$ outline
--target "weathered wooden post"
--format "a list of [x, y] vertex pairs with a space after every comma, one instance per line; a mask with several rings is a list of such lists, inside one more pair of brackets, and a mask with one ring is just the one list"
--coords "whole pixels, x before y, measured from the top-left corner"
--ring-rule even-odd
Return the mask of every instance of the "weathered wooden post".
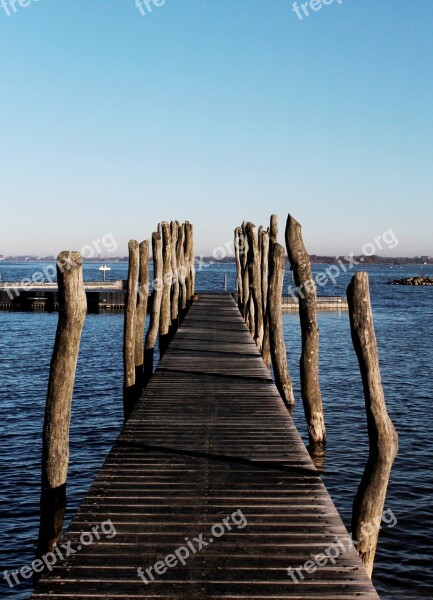
[[283, 333], [282, 312], [282, 304], [281, 300], [284, 276], [284, 262], [285, 254], [284, 249], [281, 245], [270, 239], [269, 266], [269, 283], [267, 311], [268, 313], [270, 341], [272, 364], [274, 373], [275, 383], [286, 406], [290, 407], [294, 405], [294, 398], [291, 380], [288, 371], [286, 350]]
[[172, 276], [171, 259], [171, 233], [170, 224], [167, 222], [161, 222], [162, 242], [163, 264], [163, 286], [161, 306], [161, 311], [159, 327], [159, 345], [160, 357], [162, 358], [169, 344], [169, 334], [171, 322], [171, 309], [170, 305], [171, 295]]
[[[252, 337], [254, 338], [255, 332], [255, 309], [253, 297], [251, 290], [250, 291], [248, 306], [248, 314], [247, 323]], [[248, 268], [249, 270], [249, 265]]]
[[235, 257], [237, 277], [237, 282], [238, 304], [239, 309], [242, 314], [242, 303], [243, 297], [242, 278], [241, 256], [242, 240], [242, 232], [240, 227], [236, 227], [234, 233], [234, 241]]
[[151, 377], [153, 372], [153, 367], [154, 351], [156, 340], [158, 333], [161, 307], [163, 283], [163, 269], [162, 246], [162, 238], [160, 233], [154, 232], [152, 235], [152, 250], [154, 271], [153, 288], [153, 298], [149, 326], [145, 340], [144, 363], [144, 384], [147, 384]]
[[269, 231], [270, 239], [276, 243], [278, 242], [278, 216], [274, 214], [275, 215], [271, 215]]
[[137, 298], [139, 267], [139, 246], [138, 242], [134, 240], [130, 240], [128, 244], [129, 254], [129, 264], [127, 286], [127, 293], [124, 318], [124, 340], [123, 347], [124, 369], [124, 386], [123, 390], [124, 410], [124, 417], [126, 421], [129, 416], [136, 399], [137, 392], [136, 388], [135, 367], [135, 338], [137, 322]]
[[250, 324], [250, 284], [249, 279], [248, 256], [248, 244], [246, 232], [246, 222], [244, 221], [241, 227], [243, 247], [243, 252], [241, 256], [242, 285], [243, 296], [242, 299], [242, 315], [248, 327]]
[[310, 259], [303, 242], [300, 224], [292, 216], [288, 215], [285, 234], [287, 250], [296, 285], [299, 291], [299, 311], [302, 336], [302, 349], [300, 363], [301, 390], [305, 415], [307, 423], [310, 445], [312, 447], [326, 443], [326, 432], [321, 393], [319, 382], [319, 331], [317, 317], [316, 287], [312, 276]]
[[141, 391], [143, 386], [144, 352], [144, 337], [145, 323], [147, 312], [149, 289], [149, 241], [145, 240], [139, 244], [139, 265], [138, 288], [138, 298], [136, 310], [135, 345], [135, 378], [137, 397]]
[[369, 455], [363, 475], [353, 503], [352, 522], [352, 537], [358, 542], [356, 547], [368, 573], [371, 577], [388, 484], [392, 465], [398, 450], [398, 436], [387, 411], [381, 380], [378, 352], [370, 300], [368, 274], [360, 271], [352, 279], [347, 291], [352, 339], [359, 363], [364, 391], [369, 441]]
[[192, 291], [192, 298], [195, 294], [195, 285], [196, 277], [195, 262], [194, 239], [194, 226], [191, 224], [189, 225], [190, 229], [190, 254], [189, 258], [190, 264], [191, 279]]
[[264, 230], [262, 225], [261, 224], [258, 228], [257, 236], [258, 250], [258, 259], [259, 266], [260, 280], [261, 282], [261, 270], [262, 250], [262, 234], [263, 230]]
[[190, 296], [192, 288], [190, 278], [190, 268], [189, 259], [190, 251], [189, 253], [190, 233], [189, 222], [185, 221], [183, 225], [184, 229], [184, 251], [183, 260], [185, 271], [186, 300], [187, 304], [186, 308], [189, 306]]
[[178, 327], [179, 317], [179, 308], [180, 286], [179, 276], [178, 259], [179, 254], [178, 249], [178, 240], [180, 225], [179, 221], [172, 221], [170, 225], [171, 231], [171, 264], [173, 280], [171, 303], [171, 315], [170, 336], [172, 338]]
[[246, 226], [246, 231], [249, 249], [248, 254], [248, 258], [251, 286], [251, 298], [254, 306], [253, 337], [260, 351], [262, 348], [264, 331], [263, 320], [262, 290], [261, 283], [261, 272], [259, 247], [254, 224], [249, 222]]
[[185, 246], [185, 253], [186, 279], [186, 283], [187, 299], [188, 303], [191, 301], [194, 295], [194, 260], [193, 237], [193, 229], [191, 224], [186, 220], [184, 224]]
[[262, 352], [262, 356], [266, 365], [270, 370], [271, 362], [270, 340], [269, 335], [269, 321], [267, 313], [267, 305], [269, 281], [268, 272], [269, 246], [269, 233], [263, 230], [261, 235], [262, 239], [261, 246], [262, 246], [261, 261], [261, 274], [262, 296], [262, 308], [264, 323], [264, 330]]
[[71, 415], [71, 406], [81, 335], [87, 308], [87, 304], [83, 281], [81, 255], [77, 252], [61, 252], [57, 259], [59, 316], [53, 353], [51, 361], [43, 430], [42, 471], [42, 485], [40, 505], [40, 523], [37, 553], [38, 558], [53, 550], [61, 536], [66, 502], [66, 487], [69, 456], [69, 430]]
[[187, 295], [186, 276], [187, 278], [187, 267], [185, 257], [185, 224], [181, 224], [178, 233], [177, 256], [180, 291], [179, 305], [180, 313], [180, 320], [183, 320], [188, 306]]

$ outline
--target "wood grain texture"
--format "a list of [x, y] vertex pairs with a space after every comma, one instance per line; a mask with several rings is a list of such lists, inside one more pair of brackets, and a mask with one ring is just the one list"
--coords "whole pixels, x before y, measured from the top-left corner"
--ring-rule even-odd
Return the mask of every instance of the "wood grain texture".
[[292, 384], [288, 369], [286, 348], [283, 329], [281, 301], [285, 269], [285, 257], [284, 248], [279, 244], [270, 239], [269, 264], [269, 278], [267, 316], [268, 324], [272, 365], [274, 373], [275, 382], [283, 400], [288, 407], [293, 406], [295, 403]]
[[251, 298], [254, 305], [253, 337], [260, 351], [261, 351], [263, 343], [264, 328], [263, 317], [262, 289], [261, 280], [261, 255], [259, 243], [254, 224], [249, 222], [246, 227], [249, 251], [248, 252], [248, 260], [250, 272], [251, 292]]
[[270, 238], [274, 243], [278, 243], [278, 215], [273, 214], [270, 218], [269, 234]]
[[66, 487], [69, 459], [69, 431], [71, 416], [71, 405], [82, 330], [87, 310], [87, 304], [83, 281], [82, 258], [78, 252], [60, 252], [56, 262], [57, 269], [59, 313], [54, 347], [51, 361], [42, 438], [42, 484], [40, 504], [41, 509], [37, 556], [41, 556], [55, 547], [61, 535], [66, 504]]
[[162, 244], [162, 237], [160, 233], [154, 232], [152, 235], [152, 247], [154, 274], [153, 287], [153, 296], [152, 309], [150, 315], [150, 321], [145, 340], [145, 350], [154, 350], [159, 328], [163, 285], [163, 267]]
[[305, 416], [307, 423], [310, 446], [326, 444], [326, 430], [319, 378], [319, 330], [317, 316], [316, 286], [312, 275], [310, 258], [303, 241], [301, 227], [299, 223], [290, 215], [288, 215], [285, 233], [287, 251], [295, 282], [299, 292], [299, 312], [302, 336], [302, 348], [300, 362], [301, 391]]
[[238, 301], [238, 305], [242, 313], [243, 288], [242, 279], [241, 253], [243, 252], [242, 239], [242, 231], [240, 227], [236, 227], [234, 233], [234, 239], [235, 259], [236, 267], [237, 283]]
[[369, 440], [369, 453], [367, 463], [353, 503], [352, 528], [354, 539], [358, 541], [357, 548], [368, 574], [372, 575], [374, 561], [388, 484], [392, 466], [398, 450], [398, 435], [388, 414], [381, 379], [378, 351], [371, 307], [368, 273], [359, 271], [352, 279], [347, 291], [353, 344], [357, 355], [363, 384]]
[[138, 289], [138, 298], [136, 310], [135, 348], [135, 365], [136, 369], [143, 366], [144, 359], [143, 355], [145, 322], [147, 311], [149, 288], [149, 240], [145, 240], [139, 244], [139, 266]]
[[262, 356], [266, 365], [270, 370], [271, 362], [270, 342], [269, 331], [269, 322], [267, 314], [268, 289], [269, 285], [269, 273], [268, 269], [269, 259], [269, 232], [264, 230], [261, 233], [261, 275], [262, 297], [264, 328], [262, 352]]
[[168, 334], [171, 323], [171, 289], [173, 277], [172, 266], [172, 245], [171, 228], [170, 223], [166, 222], [160, 223], [162, 235], [162, 246], [163, 268], [163, 284], [161, 304], [161, 309], [159, 327], [159, 333], [160, 337]]
[[128, 244], [129, 256], [129, 263], [127, 285], [127, 296], [125, 305], [124, 326], [124, 343], [123, 347], [124, 369], [124, 389], [131, 388], [135, 383], [135, 341], [137, 318], [137, 297], [139, 270], [139, 243], [135, 240], [130, 240]]
[[170, 227], [171, 229], [171, 264], [173, 277], [173, 281], [171, 303], [171, 323], [177, 325], [177, 321], [179, 313], [179, 299], [180, 293], [179, 272], [178, 268], [179, 254], [180, 254], [178, 245], [180, 223], [177, 221], [171, 221]]

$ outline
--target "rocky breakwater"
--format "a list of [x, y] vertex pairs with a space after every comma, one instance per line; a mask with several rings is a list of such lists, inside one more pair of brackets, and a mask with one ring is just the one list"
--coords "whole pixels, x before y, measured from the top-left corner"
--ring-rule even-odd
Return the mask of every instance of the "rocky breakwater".
[[416, 277], [410, 277], [401, 279], [397, 279], [389, 282], [390, 285], [395, 285], [418, 286], [433, 286], [433, 277], [428, 277], [418, 276]]

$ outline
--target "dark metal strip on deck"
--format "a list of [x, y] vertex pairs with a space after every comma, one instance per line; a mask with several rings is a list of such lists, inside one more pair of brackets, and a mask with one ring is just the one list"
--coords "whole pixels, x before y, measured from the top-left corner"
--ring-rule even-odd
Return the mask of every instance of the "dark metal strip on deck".
[[[345, 543], [339, 557], [298, 578], [297, 583], [288, 574], [287, 567], [297, 568], [348, 535], [268, 372], [230, 294], [203, 294], [192, 306], [151, 381], [118, 438], [62, 542], [80, 550], [57, 564], [39, 583], [33, 599], [60, 598], [65, 600], [130, 598], [165, 599], [332, 599], [347, 600], [356, 598], [377, 600], [378, 596], [366, 574], [355, 550]], [[184, 562], [157, 576], [153, 565], [190, 541], [196, 550]], [[82, 535], [110, 519], [117, 533], [110, 539], [102, 533], [90, 545], [84, 545]], [[151, 569], [147, 584], [138, 577], [137, 568]], [[218, 523], [225, 530], [219, 538], [210, 531]], [[199, 550], [197, 541], [201, 535], [208, 545]], [[114, 531], [105, 525], [110, 537]]]

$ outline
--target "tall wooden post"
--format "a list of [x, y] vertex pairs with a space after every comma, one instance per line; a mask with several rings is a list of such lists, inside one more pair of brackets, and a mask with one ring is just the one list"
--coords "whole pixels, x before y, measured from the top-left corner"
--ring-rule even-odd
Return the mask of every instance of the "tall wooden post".
[[137, 397], [141, 391], [143, 386], [144, 344], [144, 337], [145, 323], [147, 312], [149, 289], [149, 241], [145, 240], [139, 244], [139, 265], [138, 288], [138, 298], [136, 310], [135, 347], [135, 377], [137, 392]]
[[243, 294], [242, 285], [242, 281], [241, 254], [242, 243], [241, 240], [242, 232], [240, 227], [236, 227], [234, 234], [234, 241], [235, 257], [236, 265], [237, 281], [238, 303], [238, 307], [242, 313], [242, 304]]
[[181, 224], [178, 232], [177, 253], [178, 271], [179, 275], [180, 295], [179, 303], [180, 315], [180, 320], [183, 320], [188, 306], [186, 281], [188, 268], [186, 264], [185, 255], [185, 224]]
[[262, 225], [261, 224], [258, 228], [257, 236], [258, 250], [258, 258], [260, 277], [260, 282], [261, 280], [261, 270], [262, 250], [262, 234], [264, 229]]
[[178, 258], [179, 254], [178, 249], [178, 240], [180, 224], [178, 221], [172, 221], [170, 225], [171, 231], [171, 265], [173, 277], [171, 304], [171, 322], [170, 337], [173, 336], [178, 327], [179, 313], [179, 307], [180, 285], [179, 277]]
[[241, 256], [242, 287], [243, 294], [242, 303], [242, 315], [248, 327], [250, 324], [250, 284], [249, 280], [248, 257], [248, 244], [246, 232], [246, 222], [244, 221], [241, 227], [243, 246], [243, 252]]
[[[247, 320], [247, 324], [252, 337], [254, 338], [255, 334], [255, 308], [253, 296], [251, 289], [250, 290], [249, 299], [248, 303]], [[250, 267], [248, 264], [248, 269], [250, 272]], [[251, 276], [249, 276], [250, 282], [251, 280]]]
[[172, 276], [171, 259], [171, 233], [170, 224], [167, 222], [161, 222], [162, 240], [163, 266], [163, 286], [161, 306], [161, 311], [159, 327], [159, 343], [160, 357], [162, 358], [169, 344], [169, 334], [171, 322], [171, 309], [170, 305], [171, 295]]
[[286, 346], [284, 341], [282, 315], [282, 292], [285, 268], [284, 265], [285, 254], [284, 249], [281, 245], [270, 239], [269, 266], [269, 280], [268, 303], [267, 307], [268, 315], [271, 353], [275, 382], [281, 396], [287, 407], [294, 406], [294, 398], [291, 380], [289, 374], [287, 364]]
[[352, 279], [347, 291], [352, 339], [357, 356], [361, 373], [365, 399], [369, 440], [369, 457], [353, 504], [352, 521], [352, 538], [357, 541], [357, 549], [368, 573], [371, 578], [387, 489], [392, 465], [398, 450], [398, 437], [392, 421], [388, 415], [381, 380], [378, 352], [372, 314], [369, 289], [368, 274], [360, 271]]
[[186, 220], [184, 224], [185, 244], [185, 253], [186, 281], [187, 301], [190, 302], [194, 294], [194, 277], [193, 270], [195, 274], [194, 268], [194, 264], [193, 256], [194, 258], [193, 239], [193, 232], [192, 225]]
[[123, 391], [124, 407], [124, 415], [126, 421], [129, 416], [136, 399], [137, 394], [135, 374], [135, 338], [137, 323], [137, 298], [139, 267], [139, 246], [138, 242], [134, 240], [130, 240], [128, 244], [129, 254], [129, 264], [127, 286], [127, 293], [124, 320], [124, 342], [123, 347], [124, 369], [124, 387]]
[[195, 285], [196, 277], [195, 262], [194, 239], [194, 228], [193, 224], [190, 224], [190, 254], [189, 258], [190, 264], [191, 279], [192, 291], [192, 298], [195, 294]]
[[269, 246], [269, 233], [266, 231], [262, 231], [262, 236], [261, 270], [262, 300], [262, 308], [264, 323], [264, 330], [262, 352], [262, 356], [266, 365], [270, 370], [271, 362], [270, 340], [269, 335], [269, 321], [267, 313], [267, 305], [269, 281], [268, 272]]
[[296, 285], [300, 291], [299, 296], [299, 311], [302, 334], [302, 349], [300, 365], [301, 390], [305, 415], [307, 423], [310, 447], [326, 443], [326, 432], [321, 393], [319, 382], [319, 331], [317, 319], [317, 312], [316, 287], [312, 276], [310, 259], [303, 242], [300, 224], [292, 216], [288, 215], [285, 234], [287, 250]]
[[153, 287], [153, 298], [149, 326], [145, 340], [144, 365], [144, 384], [147, 384], [153, 374], [154, 351], [156, 340], [158, 333], [161, 307], [163, 284], [163, 268], [162, 245], [162, 237], [160, 233], [154, 232], [152, 235], [152, 247], [154, 274]]
[[57, 259], [59, 316], [53, 353], [51, 361], [43, 430], [42, 471], [42, 485], [40, 505], [40, 523], [37, 553], [38, 558], [52, 551], [61, 536], [66, 502], [66, 487], [69, 456], [69, 430], [71, 415], [71, 406], [81, 335], [87, 308], [87, 304], [83, 281], [81, 255], [77, 252], [61, 252]]
[[247, 223], [246, 228], [249, 249], [248, 256], [251, 286], [251, 296], [254, 307], [253, 336], [257, 346], [261, 351], [262, 347], [264, 331], [263, 320], [262, 289], [261, 284], [261, 274], [260, 255], [258, 241], [255, 230], [255, 226], [251, 223]]
[[270, 238], [273, 242], [277, 243], [278, 241], [278, 216], [274, 214], [275, 215], [271, 215], [270, 222], [269, 232]]

